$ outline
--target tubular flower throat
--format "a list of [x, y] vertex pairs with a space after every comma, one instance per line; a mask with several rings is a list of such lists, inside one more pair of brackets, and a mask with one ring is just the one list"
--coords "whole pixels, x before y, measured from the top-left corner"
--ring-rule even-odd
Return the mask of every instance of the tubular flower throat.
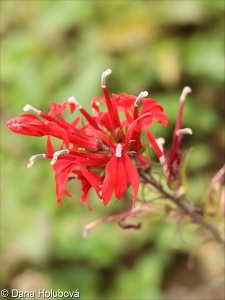
[[[159, 158], [162, 156], [162, 152], [156, 141], [149, 130], [149, 126], [153, 123], [154, 119], [164, 126], [168, 126], [168, 118], [163, 112], [163, 107], [153, 99], [147, 98], [148, 92], [141, 92], [138, 97], [123, 93], [118, 95], [114, 94], [110, 97], [105, 84], [106, 78], [111, 72], [109, 69], [102, 73], [101, 82], [101, 86], [104, 96], [92, 99], [91, 106], [93, 113], [91, 114], [84, 109], [74, 97], [70, 97], [63, 104], [51, 103], [49, 112], [45, 113], [29, 105], [25, 105], [24, 111], [36, 114], [24, 114], [8, 121], [6, 126], [14, 132], [20, 134], [39, 137], [43, 136], [47, 136], [47, 149], [46, 153], [32, 156], [28, 164], [29, 169], [34, 164], [35, 160], [42, 158], [47, 158], [51, 160], [51, 164], [55, 174], [56, 191], [57, 203], [62, 204], [61, 199], [63, 195], [71, 196], [66, 188], [67, 182], [73, 179], [77, 179], [81, 182], [82, 190], [81, 200], [86, 206], [90, 210], [88, 203], [88, 195], [90, 188], [94, 188], [97, 194], [102, 200], [104, 205], [107, 205], [114, 193], [117, 199], [120, 200], [129, 186], [131, 186], [133, 193], [133, 206], [135, 203], [139, 186], [139, 177], [137, 169], [149, 165], [148, 160], [145, 155], [145, 148], [141, 139], [141, 131], [145, 132], [149, 143]], [[76, 118], [70, 123], [65, 120], [63, 113], [68, 107], [72, 114], [75, 109], [79, 110], [80, 116]], [[54, 149], [51, 140], [52, 136], [62, 141], [60, 149]]]

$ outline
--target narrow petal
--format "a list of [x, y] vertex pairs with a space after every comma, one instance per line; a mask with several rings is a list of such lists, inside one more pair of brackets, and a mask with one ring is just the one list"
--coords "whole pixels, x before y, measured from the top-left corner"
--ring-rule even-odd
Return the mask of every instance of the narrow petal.
[[110, 138], [103, 132], [102, 131], [91, 128], [87, 128], [86, 130], [86, 134], [89, 136], [94, 136], [100, 139], [106, 143], [107, 144], [111, 146], [113, 146], [113, 144]]
[[49, 155], [53, 155], [55, 151], [54, 150], [51, 140], [51, 138], [49, 135], [47, 138], [47, 147], [48, 153]]
[[104, 180], [102, 188], [102, 192], [103, 204], [106, 205], [107, 205], [110, 200], [112, 196], [113, 191], [116, 184], [116, 177], [117, 165], [118, 161], [116, 156], [113, 156], [108, 163], [106, 167], [105, 179]]
[[125, 161], [125, 165], [127, 177], [132, 187], [133, 191], [133, 206], [135, 206], [135, 204], [138, 192], [139, 184], [139, 175], [137, 170], [134, 165], [133, 165], [131, 160], [127, 154], [124, 154]]
[[161, 157], [163, 153], [162, 152], [157, 143], [155, 139], [152, 135], [148, 129], [149, 128], [145, 128], [146, 133], [149, 140], [155, 152], [158, 157]]
[[127, 177], [125, 163], [124, 156], [120, 157], [117, 157], [117, 162], [116, 177], [116, 181], [115, 188], [114, 192], [118, 200], [120, 200], [124, 194], [127, 188]]
[[158, 114], [153, 114], [154, 118], [157, 118], [158, 119], [158, 123], [162, 124], [164, 126], [168, 126], [168, 116], [166, 114], [162, 113], [156, 113]]
[[73, 162], [63, 159], [62, 160], [58, 160], [53, 166], [53, 168], [55, 172], [56, 193], [57, 199], [57, 203], [62, 203], [61, 198], [64, 194], [68, 196], [71, 196], [66, 189], [67, 181], [68, 183], [68, 178], [73, 169], [77, 166], [78, 162], [74, 160]]
[[89, 205], [88, 202], [88, 195], [91, 188], [91, 184], [86, 180], [81, 180], [82, 190], [82, 194], [80, 200], [81, 202], [85, 204], [85, 205], [89, 211], [93, 211], [92, 210]]
[[83, 175], [89, 183], [92, 187], [93, 186], [97, 193], [99, 192], [99, 186], [100, 180], [100, 176], [87, 170], [83, 168], [80, 168], [80, 170]]
[[126, 146], [129, 143], [132, 138], [133, 132], [134, 132], [137, 125], [139, 121], [145, 118], [150, 117], [152, 118], [152, 114], [150, 113], [146, 113], [144, 114], [139, 117], [134, 121], [131, 123], [127, 130], [126, 137]]

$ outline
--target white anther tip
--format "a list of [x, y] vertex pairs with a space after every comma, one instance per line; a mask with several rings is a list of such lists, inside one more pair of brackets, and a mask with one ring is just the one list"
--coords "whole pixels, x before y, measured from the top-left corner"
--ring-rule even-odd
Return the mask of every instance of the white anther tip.
[[112, 70], [111, 72], [111, 69], [108, 69], [102, 73], [101, 78], [101, 87], [105, 87], [106, 77], [111, 74]]
[[31, 106], [28, 104], [24, 106], [23, 109], [23, 110], [27, 112], [28, 111], [31, 109]]
[[54, 165], [55, 164], [59, 156], [64, 155], [69, 153], [69, 150], [67, 149], [63, 150], [57, 151], [53, 154], [53, 158], [50, 163], [52, 165]]
[[142, 98], [144, 98], [148, 96], [148, 92], [146, 91], [142, 91], [138, 96], [135, 101], [134, 106], [138, 106], [138, 104]]
[[74, 103], [76, 100], [74, 96], [69, 97], [67, 100], [69, 103]]
[[27, 163], [27, 168], [31, 168], [34, 164], [34, 162], [38, 159], [45, 158], [46, 156], [46, 154], [35, 154], [37, 155], [32, 155], [34, 156], [30, 157], [28, 165]]
[[67, 101], [68, 103], [72, 103], [76, 105], [79, 109], [83, 107], [79, 104], [79, 103], [74, 96], [72, 96], [68, 98]]
[[38, 110], [32, 106], [28, 104], [24, 106], [23, 109], [25, 112], [30, 111], [32, 111], [39, 115], [41, 112], [42, 111]]
[[192, 90], [189, 86], [185, 86], [184, 89], [185, 93], [191, 93], [192, 91]]
[[106, 76], [110, 75], [112, 71], [110, 70], [112, 69], [107, 69], [104, 73], [103, 71], [103, 75], [105, 72], [105, 76]]
[[143, 97], [147, 97], [148, 96], [148, 92], [147, 91], [143, 91], [143, 93], [142, 91], [140, 95]]
[[30, 161], [27, 165], [27, 168], [31, 168], [33, 166], [34, 162]]
[[183, 128], [185, 129], [181, 129], [176, 132], [177, 137], [178, 136], [186, 134], [192, 135], [193, 133], [193, 131], [189, 128]]
[[165, 139], [161, 137], [157, 138], [156, 139], [157, 144], [163, 146], [165, 143]]
[[180, 97], [180, 101], [185, 101], [187, 95], [192, 92], [192, 90], [189, 86], [185, 86], [183, 89], [183, 90]]
[[116, 157], [121, 157], [122, 155], [122, 146], [119, 142], [116, 147], [116, 154], [115, 152]]

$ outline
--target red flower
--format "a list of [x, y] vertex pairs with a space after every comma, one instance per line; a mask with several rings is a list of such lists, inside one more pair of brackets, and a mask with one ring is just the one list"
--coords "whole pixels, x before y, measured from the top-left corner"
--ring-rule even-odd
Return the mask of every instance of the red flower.
[[[103, 201], [104, 205], [107, 205], [111, 198], [113, 191], [118, 200], [120, 200], [124, 194], [129, 184], [131, 184], [133, 191], [133, 206], [135, 203], [138, 191], [139, 183], [139, 178], [137, 170], [133, 164], [131, 160], [128, 155], [124, 153], [119, 155], [121, 156], [116, 155], [112, 157], [106, 166], [106, 171], [105, 178], [103, 183], [102, 190]], [[119, 143], [117, 146], [117, 152], [121, 151], [120, 147], [123, 147]]]
[[[148, 128], [156, 118], [160, 124], [166, 126], [168, 123], [167, 117], [163, 112], [163, 108], [153, 99], [147, 98], [147, 92], [142, 92], [138, 97], [125, 94], [118, 95], [114, 94], [110, 97], [105, 85], [106, 77], [112, 72], [108, 70], [102, 74], [102, 79], [101, 84], [104, 97], [93, 98], [91, 106], [93, 110], [93, 115], [89, 114], [77, 101], [74, 97], [70, 97], [64, 104], [52, 103], [48, 114], [40, 111], [29, 105], [24, 106], [24, 111], [32, 111], [46, 121], [43, 122], [33, 115], [27, 114], [18, 117], [8, 121], [7, 124], [8, 128], [17, 133], [34, 136], [48, 136], [47, 143], [47, 154], [39, 154], [31, 157], [28, 167], [31, 167], [36, 159], [43, 158], [50, 158], [55, 175], [57, 202], [61, 204], [63, 195], [71, 196], [66, 189], [67, 182], [73, 179], [80, 180], [82, 187], [82, 193], [81, 200], [89, 209], [87, 198], [90, 188], [93, 187], [99, 197], [103, 199], [103, 204], [106, 205], [110, 200], [113, 192], [119, 201], [124, 194], [128, 186], [131, 186], [133, 190], [133, 205], [135, 205], [139, 184], [139, 179], [137, 167], [146, 167], [147, 160], [141, 138], [141, 130], [145, 131], [148, 139], [158, 157], [163, 153]], [[81, 117], [76, 118], [73, 122], [69, 123], [64, 119], [63, 112], [69, 107], [72, 114], [77, 107], [83, 117], [80, 125]], [[51, 143], [50, 136], [55, 137], [62, 140], [60, 150], [55, 152]], [[106, 111], [102, 110], [100, 103], [106, 106]], [[140, 112], [138, 109], [139, 102], [141, 106]], [[120, 117], [122, 113], [125, 117]]]

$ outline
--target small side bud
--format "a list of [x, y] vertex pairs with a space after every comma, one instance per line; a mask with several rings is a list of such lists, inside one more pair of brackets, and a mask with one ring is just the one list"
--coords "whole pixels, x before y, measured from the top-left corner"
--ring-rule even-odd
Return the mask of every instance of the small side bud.
[[30, 156], [29, 163], [27, 165], [28, 168], [31, 168], [33, 165], [35, 161], [35, 160], [43, 158], [46, 158], [46, 154], [39, 154], [32, 156], [31, 158]]
[[176, 135], [178, 136], [186, 134], [192, 135], [193, 131], [189, 128], [185, 128], [177, 130]]
[[192, 92], [191, 88], [187, 86], [185, 87], [184, 87], [180, 97], [180, 102], [184, 102], [185, 101], [188, 94]]
[[56, 151], [53, 155], [53, 158], [51, 162], [49, 163], [52, 165], [54, 165], [56, 162], [59, 156], [64, 155], [69, 153], [69, 150], [65, 149], [65, 150]]
[[138, 106], [139, 103], [141, 99], [147, 97], [148, 96], [148, 92], [146, 91], [142, 91], [138, 96], [135, 101], [134, 106]]
[[102, 73], [101, 78], [101, 87], [105, 87], [106, 85], [106, 77], [111, 74], [112, 70], [111, 72], [111, 69], [107, 69], [106, 71]]
[[28, 104], [24, 106], [23, 109], [25, 112], [30, 111], [31, 111], [37, 114], [38, 115], [40, 115], [41, 111]]

